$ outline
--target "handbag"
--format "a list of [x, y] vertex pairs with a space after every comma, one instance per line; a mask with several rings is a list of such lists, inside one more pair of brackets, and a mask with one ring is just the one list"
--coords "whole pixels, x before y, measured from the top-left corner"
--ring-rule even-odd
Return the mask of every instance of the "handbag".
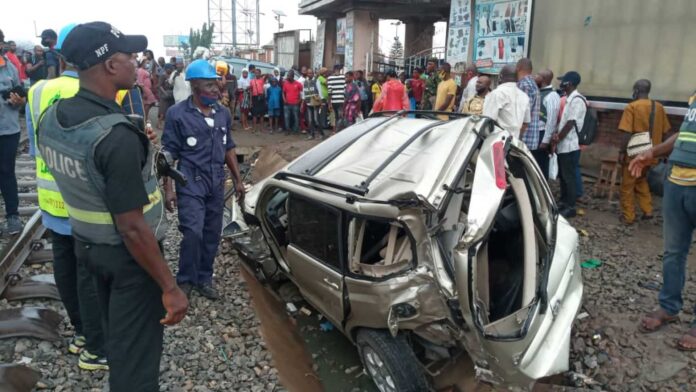
[[640, 154], [649, 150], [653, 147], [652, 139], [652, 135], [654, 123], [655, 111], [655, 101], [651, 101], [651, 110], [649, 124], [649, 130], [646, 132], [640, 132], [632, 134], [626, 149], [628, 157], [634, 157]]

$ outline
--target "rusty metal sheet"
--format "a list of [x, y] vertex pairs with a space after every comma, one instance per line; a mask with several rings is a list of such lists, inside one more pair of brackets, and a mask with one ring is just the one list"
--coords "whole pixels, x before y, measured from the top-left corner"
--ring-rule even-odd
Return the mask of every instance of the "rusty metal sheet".
[[252, 183], [256, 184], [258, 182], [276, 172], [288, 164], [288, 162], [279, 154], [275, 148], [267, 147], [259, 151], [257, 162], [256, 161], [252, 170]]
[[23, 300], [33, 298], [46, 298], [58, 300], [61, 300], [52, 274], [44, 274], [40, 275], [36, 275], [24, 278], [15, 284], [10, 284], [3, 293], [1, 296], [9, 301]]
[[21, 337], [32, 337], [47, 340], [60, 340], [61, 338], [57, 331], [62, 318], [57, 312], [45, 308], [25, 307], [0, 310], [0, 338]]
[[41, 376], [39, 372], [23, 365], [13, 364], [0, 364], [0, 392], [30, 392], [35, 387]]

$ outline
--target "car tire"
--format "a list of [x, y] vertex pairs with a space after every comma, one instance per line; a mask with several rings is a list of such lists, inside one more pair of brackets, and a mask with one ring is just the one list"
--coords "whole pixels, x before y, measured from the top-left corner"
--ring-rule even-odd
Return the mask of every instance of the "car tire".
[[364, 328], [357, 332], [356, 341], [361, 360], [366, 372], [372, 379], [380, 392], [421, 392], [430, 390], [429, 383], [421, 365], [407, 341], [404, 335], [392, 336], [388, 331]]

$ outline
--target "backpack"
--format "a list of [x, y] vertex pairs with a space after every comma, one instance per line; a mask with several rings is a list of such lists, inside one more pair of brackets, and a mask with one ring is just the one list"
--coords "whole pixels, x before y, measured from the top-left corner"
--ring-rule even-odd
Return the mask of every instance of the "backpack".
[[578, 137], [579, 144], [587, 146], [592, 144], [595, 140], [597, 135], [598, 123], [597, 114], [595, 109], [589, 107], [586, 99], [582, 96], [578, 96], [584, 103], [586, 107], [586, 111], [585, 115], [582, 129], [578, 130], [576, 123], [575, 125], [575, 129], [577, 133]]

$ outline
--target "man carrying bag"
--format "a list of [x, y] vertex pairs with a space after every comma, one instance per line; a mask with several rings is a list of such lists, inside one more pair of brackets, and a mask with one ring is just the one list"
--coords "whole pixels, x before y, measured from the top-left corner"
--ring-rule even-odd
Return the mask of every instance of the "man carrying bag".
[[[620, 201], [622, 213], [621, 221], [626, 225], [634, 224], [636, 216], [634, 199], [637, 198], [639, 207], [643, 214], [642, 219], [650, 219], [653, 215], [652, 201], [647, 176], [647, 169], [638, 178], [631, 176], [628, 167], [630, 159], [648, 150], [653, 146], [661, 143], [670, 129], [670, 124], [663, 106], [659, 103], [649, 99], [651, 85], [650, 81], [644, 79], [636, 81], [633, 88], [633, 100], [624, 110], [619, 126], [619, 130], [626, 133], [625, 148], [619, 153], [619, 161], [622, 166], [622, 181], [620, 191]], [[651, 166], [657, 162], [652, 161]]]

